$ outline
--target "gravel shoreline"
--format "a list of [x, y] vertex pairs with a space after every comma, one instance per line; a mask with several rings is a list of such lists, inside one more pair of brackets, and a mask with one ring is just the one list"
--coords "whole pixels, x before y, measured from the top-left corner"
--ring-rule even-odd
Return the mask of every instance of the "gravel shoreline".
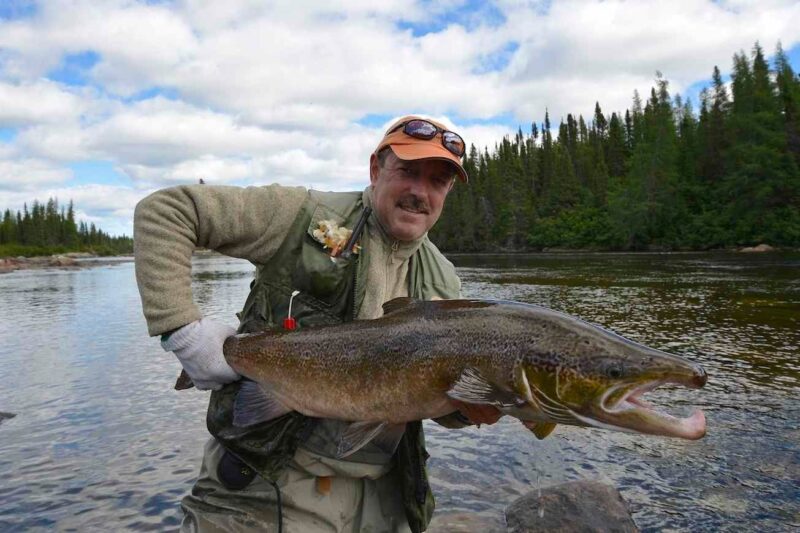
[[0, 258], [0, 274], [8, 273], [18, 270], [56, 268], [62, 269], [73, 270], [85, 268], [110, 265], [133, 260], [133, 256], [118, 256], [106, 258], [96, 256], [88, 253], [72, 252], [73, 253], [59, 254], [50, 256], [30, 257], [12, 257]]

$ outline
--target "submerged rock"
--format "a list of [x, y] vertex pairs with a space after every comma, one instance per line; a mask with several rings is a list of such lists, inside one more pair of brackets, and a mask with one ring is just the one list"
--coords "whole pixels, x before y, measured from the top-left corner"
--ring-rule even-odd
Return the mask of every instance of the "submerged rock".
[[5, 412], [0, 411], [0, 425], [6, 419], [15, 418], [16, 414]]
[[509, 533], [560, 532], [571, 532], [575, 531], [588, 532], [637, 532], [638, 530], [625, 503], [617, 489], [612, 486], [592, 481], [576, 481], [543, 488], [540, 496], [538, 491], [533, 491], [521, 497], [508, 506], [506, 510], [506, 520]]
[[435, 514], [425, 533], [473, 533], [477, 532], [486, 533], [506, 533], [506, 528], [502, 521], [501, 517], [492, 518], [469, 512], [460, 512], [456, 513], [449, 513]]

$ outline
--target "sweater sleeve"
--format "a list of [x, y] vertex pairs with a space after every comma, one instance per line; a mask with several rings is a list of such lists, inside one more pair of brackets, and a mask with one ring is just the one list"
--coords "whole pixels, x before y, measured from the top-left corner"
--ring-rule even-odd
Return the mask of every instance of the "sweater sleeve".
[[300, 187], [289, 188], [277, 185], [244, 188], [224, 186], [190, 185], [164, 189], [151, 194], [137, 204], [134, 215], [134, 250], [136, 277], [149, 334], [155, 336], [201, 318], [202, 314], [193, 301], [191, 289], [191, 259], [193, 250], [198, 247], [204, 247], [230, 256], [249, 260], [255, 264], [264, 264], [273, 256], [283, 241], [308, 194], [307, 189]]

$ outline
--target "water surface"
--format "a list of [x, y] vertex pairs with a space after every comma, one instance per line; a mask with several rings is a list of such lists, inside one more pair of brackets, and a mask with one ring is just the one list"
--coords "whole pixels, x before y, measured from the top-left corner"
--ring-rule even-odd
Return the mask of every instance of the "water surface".
[[[492, 427], [446, 430], [428, 422], [430, 466], [438, 502], [437, 522], [447, 524], [447, 517], [473, 516], [487, 524], [501, 525], [505, 505], [537, 487], [577, 479], [595, 479], [617, 486], [632, 509], [637, 525], [644, 530], [742, 530], [791, 531], [800, 525], [800, 254], [543, 254], [527, 256], [454, 256], [466, 297], [513, 299], [548, 306], [598, 323], [630, 338], [702, 362], [711, 378], [704, 390], [663, 389], [647, 396], [673, 413], [688, 413], [694, 405], [705, 410], [709, 435], [695, 442], [559, 426], [551, 436], [540, 442], [516, 420], [504, 419]], [[147, 335], [130, 262], [90, 269], [19, 271], [0, 276], [0, 411], [19, 414], [0, 423], [0, 531], [43, 530], [163, 530], [177, 527], [180, 520], [179, 501], [195, 479], [206, 435], [204, 420], [207, 392], [171, 390], [180, 365]], [[254, 270], [248, 263], [221, 257], [196, 257], [194, 263], [193, 293], [203, 313], [234, 324]]]

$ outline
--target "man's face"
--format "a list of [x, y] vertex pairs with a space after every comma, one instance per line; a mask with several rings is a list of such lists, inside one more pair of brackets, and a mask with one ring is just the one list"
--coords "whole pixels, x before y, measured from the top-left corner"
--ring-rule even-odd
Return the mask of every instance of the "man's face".
[[377, 157], [374, 153], [370, 161], [370, 172], [373, 189], [373, 207], [382, 225], [393, 238], [403, 241], [415, 240], [423, 235], [436, 223], [441, 213], [445, 199], [453, 183], [455, 172], [454, 166], [442, 160], [424, 159], [407, 161], [400, 159], [390, 150], [382, 167], [379, 163]]

